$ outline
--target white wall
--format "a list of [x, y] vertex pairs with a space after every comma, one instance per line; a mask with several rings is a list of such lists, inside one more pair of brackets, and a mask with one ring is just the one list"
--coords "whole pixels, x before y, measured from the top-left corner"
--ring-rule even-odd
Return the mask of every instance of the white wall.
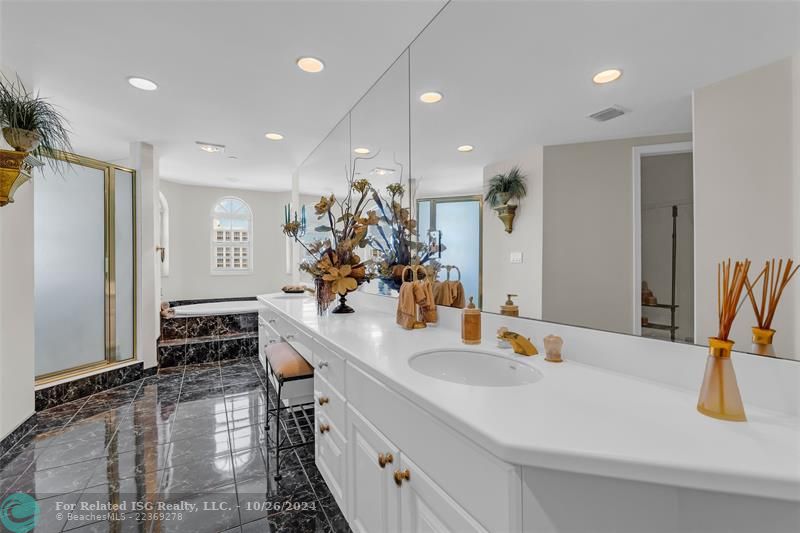
[[542, 309], [542, 319], [619, 332], [632, 333], [633, 309], [633, 260], [633, 185], [632, 154], [634, 146], [668, 143], [691, 140], [691, 133], [678, 134], [544, 147], [543, 153], [544, 235]]
[[[34, 335], [33, 234], [33, 186], [31, 180], [16, 191], [15, 202], [0, 208], [0, 439], [4, 438], [34, 413]], [[14, 75], [14, 71], [4, 64], [0, 48], [0, 73], [10, 77]], [[1, 137], [0, 148], [9, 149]], [[0, 6], [0, 18], [2, 18], [2, 6]]]
[[[236, 297], [252, 296], [277, 290], [282, 286], [292, 281], [292, 275], [286, 273], [286, 242], [281, 230], [283, 219], [283, 206], [291, 201], [291, 192], [278, 193], [185, 185], [161, 180], [161, 190], [169, 202], [171, 259], [169, 276], [162, 278], [163, 298], [169, 300]], [[246, 274], [212, 275], [210, 256], [211, 212], [217, 200], [224, 196], [235, 196], [247, 202], [253, 211], [253, 271]]]
[[[519, 295], [514, 300], [519, 307], [521, 316], [537, 318], [542, 317], [542, 243], [543, 237], [542, 146], [533, 146], [512, 159], [493, 163], [484, 168], [483, 179], [484, 191], [490, 178], [497, 174], [506, 172], [516, 165], [527, 175], [528, 192], [517, 210], [512, 234], [506, 233], [504, 224], [488, 204], [483, 205], [483, 310], [495, 313], [500, 312], [500, 306], [504, 304], [508, 293]], [[521, 252], [523, 257], [522, 264], [510, 264], [511, 252]]]
[[[792, 195], [797, 147], [800, 140], [793, 125], [793, 76], [792, 59], [786, 59], [694, 91], [693, 97], [696, 246], [696, 332], [698, 339], [716, 334], [716, 264], [727, 258], [750, 258], [756, 270], [769, 258], [797, 256], [796, 240], [797, 192]], [[795, 307], [800, 289], [800, 279], [795, 279], [782, 300], [773, 327], [777, 332], [774, 343], [777, 354], [797, 356], [800, 348], [793, 337], [798, 327]], [[747, 349], [751, 342], [750, 328], [755, 324], [752, 309], [746, 303], [735, 323], [732, 336], [740, 349]]]

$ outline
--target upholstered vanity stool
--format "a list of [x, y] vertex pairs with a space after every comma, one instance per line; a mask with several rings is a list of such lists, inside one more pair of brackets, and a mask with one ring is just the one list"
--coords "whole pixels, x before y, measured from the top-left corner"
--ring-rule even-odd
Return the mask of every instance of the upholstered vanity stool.
[[[307, 440], [301, 435], [302, 442], [291, 444], [284, 444], [280, 439], [281, 411], [293, 411], [299, 408], [304, 411], [307, 407], [313, 405], [313, 401], [284, 407], [281, 396], [284, 383], [307, 379], [313, 379], [315, 369], [288, 343], [283, 341], [268, 345], [265, 350], [266, 359], [269, 371], [274, 377], [277, 382], [277, 404], [275, 408], [268, 408], [265, 428], [268, 432], [270, 428], [270, 417], [273, 413], [276, 418], [275, 425], [275, 470], [274, 479], [280, 480], [280, 454], [285, 451], [313, 443], [311, 439]], [[303, 418], [307, 418], [304, 412]]]

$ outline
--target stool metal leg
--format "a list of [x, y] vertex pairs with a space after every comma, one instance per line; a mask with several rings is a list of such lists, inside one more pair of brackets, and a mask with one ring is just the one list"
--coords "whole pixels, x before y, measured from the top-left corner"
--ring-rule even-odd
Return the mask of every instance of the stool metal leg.
[[276, 414], [275, 445], [275, 455], [276, 459], [275, 464], [275, 472], [274, 479], [277, 481], [281, 479], [280, 466], [280, 448], [281, 448], [279, 439], [281, 419], [280, 417], [282, 408], [283, 408], [281, 397], [283, 383], [282, 379], [278, 378], [277, 402], [278, 402]]

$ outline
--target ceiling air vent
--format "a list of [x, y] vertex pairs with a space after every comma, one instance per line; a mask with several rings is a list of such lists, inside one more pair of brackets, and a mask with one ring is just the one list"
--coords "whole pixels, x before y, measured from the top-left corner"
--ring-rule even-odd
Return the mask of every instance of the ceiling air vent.
[[626, 112], [618, 106], [613, 106], [608, 108], [607, 108], [593, 114], [588, 117], [599, 122], [604, 122], [613, 119], [622, 115]]

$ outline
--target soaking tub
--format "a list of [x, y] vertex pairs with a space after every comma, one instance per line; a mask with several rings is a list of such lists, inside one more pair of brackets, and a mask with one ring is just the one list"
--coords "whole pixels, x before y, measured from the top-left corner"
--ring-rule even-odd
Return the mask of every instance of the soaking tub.
[[209, 302], [177, 306], [173, 308], [176, 317], [206, 316], [215, 315], [224, 315], [250, 313], [257, 313], [261, 304], [256, 300], [245, 300], [237, 301], [229, 301]]

